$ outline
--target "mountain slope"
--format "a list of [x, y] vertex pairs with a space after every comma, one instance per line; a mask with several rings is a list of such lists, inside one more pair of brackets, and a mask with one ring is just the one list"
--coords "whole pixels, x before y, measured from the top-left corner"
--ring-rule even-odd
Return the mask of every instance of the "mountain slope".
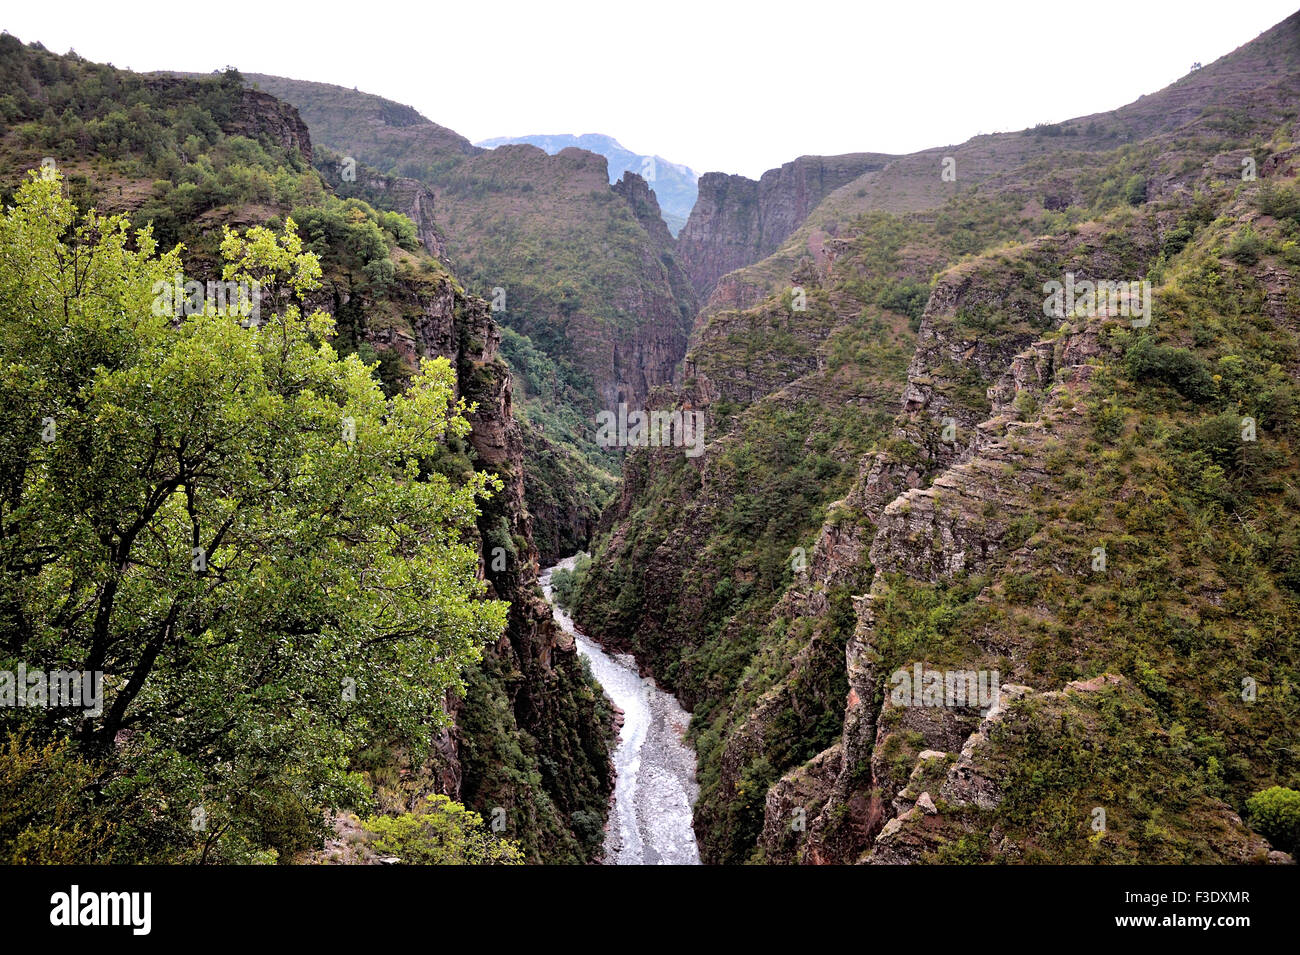
[[671, 162], [657, 155], [637, 154], [625, 148], [614, 138], [601, 134], [530, 135], [514, 137], [497, 137], [479, 142], [477, 146], [490, 149], [509, 144], [528, 144], [542, 149], [551, 156], [571, 146], [606, 157], [610, 180], [613, 184], [627, 171], [643, 177], [655, 192], [663, 218], [671, 234], [676, 237], [684, 226], [697, 199], [697, 174], [687, 166]]
[[[1300, 93], [1300, 18], [1291, 18], [1250, 46], [1124, 111], [1004, 136], [901, 158], [833, 192], [773, 257], [724, 278], [697, 323], [680, 391], [661, 399], [707, 413], [708, 451], [695, 460], [657, 450], [634, 453], [576, 599], [578, 622], [599, 638], [630, 647], [690, 706], [702, 784], [695, 822], [706, 861], [1261, 861], [1269, 848], [1241, 822], [1246, 797], [1273, 784], [1295, 787], [1300, 769], [1288, 740], [1300, 726], [1296, 684], [1298, 602], [1290, 409], [1297, 396], [1296, 122]], [[1047, 282], [1150, 281], [1149, 327], [1085, 311], [1044, 314]], [[890, 691], [917, 665], [1005, 682], [1005, 708], [900, 705]], [[957, 157], [957, 181], [941, 179], [942, 156]], [[1260, 180], [1243, 180], [1243, 159], [1254, 160]], [[1125, 790], [1126, 762], [1144, 781]]]
[[[337, 196], [310, 166], [314, 146], [295, 109], [265, 93], [248, 90], [237, 73], [201, 79], [139, 75], [48, 53], [8, 36], [0, 37], [0, 71], [13, 91], [0, 142], [4, 160], [0, 186], [7, 200], [25, 172], [50, 157], [80, 205], [130, 214], [137, 227], [151, 223], [163, 243], [183, 242], [185, 274], [202, 279], [215, 277], [223, 226], [281, 225], [292, 215], [307, 248], [321, 257], [321, 285], [305, 303], [333, 317], [335, 348], [377, 362], [376, 375], [390, 395], [404, 387], [420, 359], [444, 357], [456, 373], [456, 395], [475, 405], [465, 439], [452, 436], [430, 467], [457, 483], [479, 470], [493, 473], [503, 484], [468, 527], [490, 595], [510, 601], [506, 627], [483, 653], [482, 665], [460, 674], [466, 688], [447, 697], [442, 708], [454, 721], [444, 726], [429, 712], [423, 759], [393, 739], [367, 739], [345, 767], [362, 774], [381, 809], [401, 812], [432, 791], [463, 800], [489, 818], [501, 807], [508, 830], [532, 861], [586, 862], [600, 851], [600, 829], [610, 791], [608, 747], [611, 714], [581, 666], [571, 640], [556, 627], [536, 585], [537, 553], [524, 497], [524, 446], [509, 371], [501, 358], [501, 334], [486, 300], [470, 295], [437, 257], [440, 227], [432, 218], [434, 195], [419, 182], [373, 176], [370, 183], [392, 211]], [[121, 861], [178, 861], [203, 834], [193, 831], [184, 792], [150, 793], [146, 772], [141, 804], [153, 819], [123, 818], [150, 846], [124, 846]], [[282, 801], [276, 810], [287, 820], [320, 818], [322, 809], [361, 808], [347, 804]], [[275, 831], [262, 837], [284, 858], [313, 847], [314, 838]], [[132, 766], [109, 763], [103, 779], [110, 782]], [[252, 784], [246, 798], [264, 798]]]

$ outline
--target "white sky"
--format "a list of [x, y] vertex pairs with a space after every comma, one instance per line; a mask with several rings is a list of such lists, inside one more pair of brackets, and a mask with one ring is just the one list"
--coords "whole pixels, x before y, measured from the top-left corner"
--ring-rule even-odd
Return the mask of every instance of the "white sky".
[[1294, 13], [1296, 0], [1169, 0], [1157, 3], [1128, 0], [989, 2], [832, 0], [596, 2], [570, 0], [344, 3], [291, 4], [276, 0], [83, 2], [49, 1], [8, 5], [0, 25], [20, 39], [136, 70], [170, 69], [206, 72], [223, 66], [357, 87], [409, 105], [474, 141], [499, 135], [600, 132], [614, 136], [627, 147], [707, 171], [737, 172], [753, 177], [798, 155], [862, 151], [903, 152], [961, 142], [977, 133], [1010, 130], [1117, 107], [1178, 79], [1195, 60], [1207, 64]]

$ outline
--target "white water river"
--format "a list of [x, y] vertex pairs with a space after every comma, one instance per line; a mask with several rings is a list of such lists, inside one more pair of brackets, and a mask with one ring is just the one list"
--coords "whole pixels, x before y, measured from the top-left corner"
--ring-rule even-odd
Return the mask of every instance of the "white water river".
[[557, 568], [571, 569], [576, 558], [572, 556], [542, 573], [540, 582], [558, 624], [574, 637], [579, 652], [589, 659], [592, 672], [608, 696], [625, 715], [614, 757], [616, 776], [614, 799], [605, 841], [606, 864], [699, 864], [699, 855], [692, 823], [692, 808], [698, 793], [695, 752], [682, 740], [690, 718], [673, 695], [659, 689], [652, 679], [640, 677], [635, 659], [630, 654], [610, 654], [576, 628], [571, 618], [552, 601], [551, 574]]

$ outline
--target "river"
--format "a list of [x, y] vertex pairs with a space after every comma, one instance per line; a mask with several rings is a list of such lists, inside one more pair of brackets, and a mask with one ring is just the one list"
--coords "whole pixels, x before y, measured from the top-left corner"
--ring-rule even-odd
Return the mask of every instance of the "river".
[[658, 688], [652, 678], [642, 678], [631, 654], [611, 654], [578, 630], [570, 617], [552, 600], [551, 571], [572, 568], [576, 558], [571, 557], [544, 571], [540, 581], [558, 624], [574, 637], [579, 652], [588, 658], [594, 676], [613, 703], [625, 713], [614, 758], [616, 773], [614, 800], [606, 833], [605, 856], [606, 864], [700, 864], [698, 849], [692, 824], [692, 808], [698, 793], [695, 753], [682, 739], [690, 718], [674, 696]]

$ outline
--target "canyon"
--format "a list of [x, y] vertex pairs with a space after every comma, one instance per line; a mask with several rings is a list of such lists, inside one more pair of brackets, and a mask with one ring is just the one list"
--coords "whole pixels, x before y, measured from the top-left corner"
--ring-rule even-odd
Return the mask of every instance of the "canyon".
[[[699, 752], [701, 793], [694, 820], [704, 862], [913, 862], [968, 845], [972, 832], [991, 831], [1003, 856], [1086, 858], [1087, 844], [1041, 847], [1020, 818], [1009, 818], [989, 760], [1033, 761], [1002, 715], [947, 708], [928, 715], [882, 700], [885, 656], [905, 625], [908, 601], [951, 601], [954, 619], [986, 620], [968, 643], [946, 629], [897, 665], [953, 663], [1005, 673], [1004, 695], [1017, 712], [1041, 708], [1082, 726], [1094, 720], [1097, 693], [1152, 728], [1168, 720], [1129, 678], [1095, 680], [1093, 656], [1053, 652], [1044, 671], [1013, 585], [1059, 566], [1039, 501], [1061, 489], [1060, 448], [1088, 445], [1091, 369], [1117, 352], [1106, 322], [1083, 322], [1056, 333], [1042, 318], [1043, 283], [1070, 277], [1124, 281], [1169, 267], [1171, 235], [1199, 230], [1198, 249], [1229, 241], [1231, 233], [1199, 223], [1243, 214], [1231, 191], [1250, 137], [1261, 167], [1287, 176], [1294, 126], [1295, 63], [1295, 17], [1234, 53], [1121, 110], [905, 156], [801, 157], [755, 180], [706, 172], [688, 221], [675, 240], [664, 227], [648, 182], [627, 174], [611, 188], [641, 228], [634, 260], [663, 266], [658, 286], [617, 280], [607, 293], [639, 318], [631, 328], [565, 326], [596, 348], [568, 356], [594, 379], [597, 410], [627, 404], [704, 413], [708, 450], [694, 461], [666, 449], [636, 449], [603, 465], [622, 474], [618, 486], [545, 561], [590, 545], [594, 556], [572, 609], [578, 625], [607, 647], [629, 652], [693, 713], [689, 737]], [[518, 226], [473, 210], [476, 199], [452, 174], [429, 174], [453, 256], [465, 248], [484, 291], [503, 260], [484, 255], [495, 230], [519, 236]], [[1193, 839], [1197, 853], [1242, 859], [1268, 854], [1219, 793], [1182, 812], [1178, 826], [1212, 826], [1214, 840]], [[608, 175], [600, 160], [499, 149], [495, 181], [528, 168], [533, 182], [588, 170], [587, 195]], [[400, 131], [344, 128], [335, 114], [331, 148], [383, 151]], [[1134, 837], [1116, 841], [1116, 857], [1154, 858], [1191, 838], [1181, 828], [1163, 845]], [[1286, 279], [1256, 274], [1275, 302], [1287, 299]], [[269, 88], [312, 113], [306, 95], [278, 80]], [[1087, 581], [1068, 576], [1053, 581], [1057, 601]], [[531, 316], [518, 326], [543, 346], [551, 341]], [[996, 725], [1007, 756], [992, 757], [986, 741]], [[1103, 654], [1117, 670], [1132, 672], [1137, 662]], [[809, 554], [804, 570], [791, 571], [793, 550]], [[1242, 730], [1215, 729], [1242, 744]], [[999, 475], [1015, 471], [1015, 492]]]
[[[500, 483], [471, 520], [483, 596], [509, 602], [505, 627], [444, 700], [429, 757], [418, 761], [378, 740], [359, 757], [385, 812], [399, 813], [438, 793], [503, 824], [527, 862], [648, 864], [1289, 863], [1288, 847], [1266, 838], [1247, 806], [1261, 790], [1299, 782], [1300, 510], [1294, 455], [1300, 383], [1300, 13], [1226, 56], [1119, 109], [909, 154], [801, 155], [756, 179], [707, 171], [680, 231], [647, 177], [564, 141], [478, 145], [400, 102], [332, 85], [255, 73], [214, 78], [104, 71], [87, 89], [141, 83], [154, 109], [203, 110], [207, 167], [145, 142], [60, 161], [70, 196], [151, 223], [167, 245], [183, 241], [187, 273], [216, 277], [221, 229], [294, 219], [322, 264], [322, 282], [304, 301], [333, 319], [333, 347], [368, 361], [391, 399], [428, 359], [449, 363], [470, 429], [422, 469], [452, 482], [484, 472]], [[1, 49], [32, 114], [83, 66], [8, 38]], [[976, 695], [935, 704], [891, 692], [891, 674], [969, 674]], [[1047, 308], [1049, 290], [1120, 287], [1144, 294], [1139, 323], [1079, 296]], [[5, 197], [43, 157], [29, 129], [6, 131]], [[631, 420], [688, 423], [663, 441], [629, 436]], [[332, 848], [347, 843], [349, 819], [337, 814]], [[572, 591], [561, 607], [552, 581], [570, 573]]]

